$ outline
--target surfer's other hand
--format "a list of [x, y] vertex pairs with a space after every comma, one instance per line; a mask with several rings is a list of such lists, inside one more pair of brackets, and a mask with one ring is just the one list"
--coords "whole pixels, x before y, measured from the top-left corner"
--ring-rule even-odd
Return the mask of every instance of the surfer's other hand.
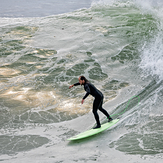
[[81, 104], [85, 103], [84, 102], [84, 99], [82, 99]]

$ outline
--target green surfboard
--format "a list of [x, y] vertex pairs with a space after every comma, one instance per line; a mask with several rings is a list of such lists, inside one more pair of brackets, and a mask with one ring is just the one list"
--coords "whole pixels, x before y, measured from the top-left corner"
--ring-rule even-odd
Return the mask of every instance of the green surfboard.
[[101, 125], [101, 128], [93, 129], [91, 129], [79, 134], [68, 139], [67, 140], [71, 141], [72, 140], [76, 140], [81, 139], [92, 136], [93, 135], [97, 134], [109, 128], [115, 124], [120, 120], [118, 119], [114, 119], [116, 120], [112, 120], [111, 122], [104, 123], [106, 124]]

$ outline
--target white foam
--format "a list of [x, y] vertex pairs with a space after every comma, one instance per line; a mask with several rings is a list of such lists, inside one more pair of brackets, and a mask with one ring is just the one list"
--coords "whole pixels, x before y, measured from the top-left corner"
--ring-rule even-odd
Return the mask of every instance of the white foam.
[[159, 79], [162, 80], [163, 80], [163, 49], [163, 37], [161, 31], [149, 44], [144, 47], [143, 52], [141, 58], [142, 60], [140, 66], [146, 73], [150, 73], [152, 75], [158, 75]]
[[93, 0], [92, 2], [92, 6], [103, 5], [105, 6], [106, 5], [110, 6], [117, 5], [115, 6], [119, 5], [117, 6], [131, 5], [135, 4], [137, 7], [141, 7], [143, 9], [148, 10], [154, 7], [163, 7], [163, 1], [161, 0], [142, 0], [144, 1], [140, 0]]

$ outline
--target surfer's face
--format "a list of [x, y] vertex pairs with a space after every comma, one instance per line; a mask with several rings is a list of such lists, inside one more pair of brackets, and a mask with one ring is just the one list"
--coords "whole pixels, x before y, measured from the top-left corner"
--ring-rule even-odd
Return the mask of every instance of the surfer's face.
[[82, 85], [86, 82], [85, 81], [80, 79], [80, 76], [79, 79], [78, 78], [80, 85]]

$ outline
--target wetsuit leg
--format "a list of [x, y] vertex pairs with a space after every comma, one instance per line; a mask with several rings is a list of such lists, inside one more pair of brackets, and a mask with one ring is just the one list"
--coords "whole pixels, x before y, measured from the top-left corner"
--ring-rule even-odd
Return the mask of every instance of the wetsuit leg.
[[103, 98], [102, 98], [100, 103], [99, 106], [99, 110], [109, 119], [110, 119], [110, 115], [108, 113], [105, 109], [104, 110], [102, 106], [103, 102]]
[[97, 126], [101, 126], [100, 123], [99, 116], [97, 112], [100, 102], [101, 101], [95, 98], [93, 105], [93, 110], [92, 110], [97, 124]]

